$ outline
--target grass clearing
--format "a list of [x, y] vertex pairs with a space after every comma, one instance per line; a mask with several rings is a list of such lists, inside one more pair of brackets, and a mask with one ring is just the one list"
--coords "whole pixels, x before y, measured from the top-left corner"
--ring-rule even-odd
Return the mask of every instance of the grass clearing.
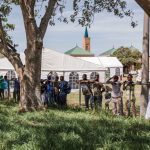
[[116, 117], [113, 116], [109, 113], [104, 111], [100, 114], [92, 114], [91, 111], [85, 111], [81, 109], [68, 109], [60, 110], [53, 108], [37, 112], [28, 113], [22, 114], [17, 114], [17, 105], [10, 102], [0, 102], [0, 149], [3, 150], [67, 150], [76, 150], [80, 149], [87, 150], [102, 150], [100, 149], [108, 150], [127, 149], [146, 150], [150, 149], [150, 122], [139, 118], [134, 119], [121, 117], [120, 116]]

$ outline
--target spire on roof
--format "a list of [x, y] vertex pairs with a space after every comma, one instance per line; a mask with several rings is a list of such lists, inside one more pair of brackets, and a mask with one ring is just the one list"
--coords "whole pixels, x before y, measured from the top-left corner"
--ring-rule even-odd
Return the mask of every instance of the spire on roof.
[[88, 31], [86, 26], [85, 31], [84, 37], [87, 38], [88, 38]]

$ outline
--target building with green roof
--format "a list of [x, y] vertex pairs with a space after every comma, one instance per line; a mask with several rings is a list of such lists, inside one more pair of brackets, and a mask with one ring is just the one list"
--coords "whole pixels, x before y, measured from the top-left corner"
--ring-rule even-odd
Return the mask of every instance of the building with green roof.
[[94, 54], [89, 51], [86, 50], [82, 48], [77, 45], [75, 47], [65, 52], [65, 54], [70, 55], [76, 57], [94, 57]]
[[107, 56], [105, 57], [110, 56], [117, 50], [117, 48], [116, 50], [113, 46], [113, 48], [104, 52], [99, 55], [100, 56]]
[[[104, 56], [108, 57], [112, 55], [117, 49], [116, 50], [113, 46], [113, 48], [104, 52], [99, 55], [100, 56]], [[128, 48], [132, 51], [140, 51], [140, 50], [136, 48], [132, 45], [129, 47]]]
[[140, 50], [136, 48], [132, 45], [128, 48], [132, 51], [140, 51]]
[[82, 48], [77, 45], [73, 48], [65, 52], [65, 54], [76, 57], [94, 57], [94, 55], [95, 54], [91, 53], [90, 44], [90, 37], [89, 36], [87, 26], [85, 29], [84, 36], [82, 42]]

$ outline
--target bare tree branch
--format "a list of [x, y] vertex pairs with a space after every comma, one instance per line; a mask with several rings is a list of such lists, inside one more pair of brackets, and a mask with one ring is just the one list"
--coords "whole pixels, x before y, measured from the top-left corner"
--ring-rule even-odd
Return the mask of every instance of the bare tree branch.
[[20, 75], [23, 71], [23, 64], [21, 60], [20, 55], [14, 50], [15, 48], [6, 41], [5, 32], [4, 32], [1, 18], [0, 16], [0, 41], [1, 39], [0, 44], [0, 53], [4, 55], [10, 62], [13, 66], [18, 74]]
[[57, 0], [49, 0], [48, 5], [48, 6], [44, 15], [41, 20], [39, 28], [39, 30], [41, 34], [41, 38], [43, 39], [46, 32], [46, 31], [49, 21], [51, 18], [55, 8], [55, 6], [57, 2]]
[[[37, 25], [34, 14], [35, 0], [27, 0], [29, 1], [25, 0], [20, 0], [20, 6], [22, 11], [24, 23], [26, 34], [28, 44], [29, 42], [31, 43], [34, 41], [31, 41], [32, 37], [37, 37]], [[30, 30], [31, 29], [35, 32], [30, 32]]]
[[135, 0], [144, 10], [150, 17], [150, 0]]

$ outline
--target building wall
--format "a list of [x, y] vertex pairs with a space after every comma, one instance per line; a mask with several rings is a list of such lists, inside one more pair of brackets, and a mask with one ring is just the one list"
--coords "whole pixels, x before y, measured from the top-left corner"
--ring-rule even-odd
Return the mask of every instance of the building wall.
[[82, 48], [90, 52], [90, 38], [86, 38], [84, 37], [82, 41]]

